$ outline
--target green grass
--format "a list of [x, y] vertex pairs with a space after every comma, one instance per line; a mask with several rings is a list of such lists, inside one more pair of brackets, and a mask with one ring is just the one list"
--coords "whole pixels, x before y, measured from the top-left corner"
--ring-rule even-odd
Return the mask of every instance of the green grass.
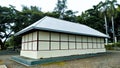
[[65, 62], [63, 61], [59, 62], [54, 62], [43, 64], [42, 63], [43, 66], [54, 65], [64, 66], [65, 64]]

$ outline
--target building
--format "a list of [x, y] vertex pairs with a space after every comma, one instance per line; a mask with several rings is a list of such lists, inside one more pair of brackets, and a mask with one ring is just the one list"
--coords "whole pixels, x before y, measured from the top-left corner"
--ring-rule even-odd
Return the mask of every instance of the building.
[[15, 34], [16, 35], [22, 35], [22, 46], [20, 56], [22, 56], [36, 59], [43, 58], [55, 57], [62, 56], [77, 55], [84, 54], [95, 53], [106, 52], [104, 45], [104, 39], [108, 36], [100, 32], [85, 25], [72, 22], [62, 20], [46, 16], [40, 20], [29, 26]]

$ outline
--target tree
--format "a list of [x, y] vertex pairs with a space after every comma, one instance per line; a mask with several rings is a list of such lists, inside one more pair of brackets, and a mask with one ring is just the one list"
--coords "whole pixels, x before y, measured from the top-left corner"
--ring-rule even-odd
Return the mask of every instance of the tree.
[[80, 15], [82, 16], [78, 16], [77, 19], [78, 22], [84, 24], [93, 28], [102, 32], [104, 32], [104, 25], [103, 27], [104, 23], [103, 18], [99, 16], [100, 12], [97, 10], [95, 9], [98, 7], [94, 6], [93, 7], [93, 8], [87, 10]]
[[1, 49], [4, 49], [5, 47], [5, 43], [10, 36], [11, 36], [13, 32], [12, 28], [14, 24], [14, 20], [16, 12], [17, 11], [13, 8], [15, 7], [10, 5], [10, 7], [9, 8], [5, 7], [1, 7], [0, 5], [0, 32], [1, 30], [0, 35], [0, 41]]
[[63, 19], [64, 17], [65, 9], [67, 8], [66, 4], [67, 0], [61, 0], [63, 1], [59, 0], [57, 2], [57, 4], [54, 10], [56, 12], [60, 15], [59, 18]]
[[75, 14], [79, 12], [77, 11], [67, 10], [64, 14], [64, 18], [62, 19], [67, 20], [72, 22], [76, 22], [76, 15]]
[[[108, 5], [108, 0], [106, 0], [104, 4], [102, 1], [97, 5], [97, 9], [102, 13], [99, 14], [102, 14], [104, 18], [105, 26], [106, 31], [106, 35], [110, 35], [108, 34], [108, 30], [107, 17], [108, 7], [107, 3]], [[106, 38], [105, 40], [106, 46], [108, 43], [108, 38]]]
[[117, 42], [116, 37], [114, 26], [114, 18], [116, 14], [116, 10], [115, 5], [117, 5], [117, 0], [111, 0], [113, 1], [109, 1], [110, 7], [110, 9], [109, 9], [111, 13], [110, 13], [112, 25], [113, 37], [113, 42], [116, 43]]
[[[104, 0], [106, 1], [104, 2], [101, 1], [97, 6], [98, 8], [104, 16], [104, 19], [106, 28], [106, 32], [107, 36], [109, 31], [109, 35], [111, 32], [113, 35], [113, 42], [117, 42], [115, 40], [115, 31], [114, 26], [115, 22], [114, 24], [114, 18], [116, 15], [116, 10], [115, 5], [117, 5], [117, 0], [110, 0], [112, 1], [108, 0]], [[106, 22], [108, 21], [109, 23], [111, 19], [112, 24], [110, 25], [111, 24]], [[108, 28], [109, 25], [109, 30]], [[108, 20], [107, 18], [108, 16]], [[106, 40], [107, 42], [107, 39]]]
[[[24, 6], [23, 7], [23, 8], [21, 12], [20, 11], [16, 13], [15, 22], [15, 23], [12, 30], [15, 32], [13, 33], [15, 33], [30, 25], [42, 18], [44, 17], [44, 13], [40, 10], [42, 9], [35, 6], [28, 7]], [[14, 37], [13, 35], [12, 42], [15, 44], [13, 46], [15, 47], [20, 45], [21, 43], [21, 36], [16, 36]], [[19, 27], [18, 28], [18, 26], [19, 26]], [[16, 43], [17, 43], [17, 44], [16, 45]]]

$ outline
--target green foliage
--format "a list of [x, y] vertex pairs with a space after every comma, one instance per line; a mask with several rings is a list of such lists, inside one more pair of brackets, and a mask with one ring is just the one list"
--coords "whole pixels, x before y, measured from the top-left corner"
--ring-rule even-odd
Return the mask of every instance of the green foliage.
[[[0, 44], [2, 49], [6, 48], [5, 47], [5, 43], [7, 40], [11, 35], [13, 31], [12, 29], [13, 27], [15, 15], [17, 11], [13, 8], [15, 7], [10, 5], [9, 9], [8, 7], [4, 7], [0, 6]], [[5, 40], [2, 40], [3, 39]]]
[[15, 48], [20, 48], [21, 46], [21, 36], [11, 36], [6, 42], [5, 44], [6, 48], [7, 50], [7, 48], [11, 48], [15, 50]]
[[[21, 37], [17, 36], [18, 37], [11, 36], [15, 33], [32, 24], [38, 20], [44, 17], [45, 16], [49, 16], [57, 18], [61, 18], [60, 17], [61, 14], [63, 17], [62, 19], [69, 21], [75, 22], [79, 23], [84, 24], [91, 27], [104, 33], [105, 33], [104, 18], [104, 14], [107, 15], [108, 25], [109, 34], [112, 38], [111, 25], [112, 27], [111, 22], [111, 18], [110, 16], [114, 14], [115, 30], [116, 35], [120, 36], [120, 18], [119, 20], [120, 16], [120, 6], [119, 6], [116, 8], [114, 7], [116, 3], [116, 0], [111, 0], [113, 1], [107, 0], [105, 2], [101, 2], [97, 5], [94, 5], [93, 8], [91, 8], [87, 10], [80, 15], [76, 16], [77, 11], [74, 12], [74, 11], [68, 9], [69, 10], [65, 10], [67, 9], [67, 5], [66, 6], [67, 0], [58, 0], [58, 1], [54, 10], [52, 11], [54, 12], [43, 12], [42, 13], [41, 8], [40, 8], [36, 6], [32, 6], [28, 7], [24, 6], [23, 7], [22, 11], [17, 11], [14, 6], [10, 5], [10, 7], [4, 7], [0, 6], [0, 45], [2, 45], [2, 48], [5, 48], [9, 46], [19, 46], [21, 42]], [[111, 46], [106, 46], [106, 48], [111, 49], [112, 49], [113, 45], [109, 45]], [[102, 12], [103, 9], [105, 10], [106, 11]], [[4, 41], [1, 39], [5, 39]], [[100, 8], [104, 8], [102, 9]], [[117, 43], [116, 45], [118, 45]], [[106, 8], [107, 7], [109, 8]]]
[[105, 48], [108, 50], [114, 50], [114, 46], [109, 44], [104, 46], [106, 47]]
[[114, 50], [116, 48], [120, 48], [120, 42], [119, 42], [117, 43], [116, 43], [105, 45], [105, 48], [108, 50]]
[[66, 0], [61, 0], [63, 1], [59, 0], [58, 0], [56, 6], [54, 10], [55, 11], [59, 14], [64, 14], [65, 10], [67, 7], [66, 2], [68, 1]]

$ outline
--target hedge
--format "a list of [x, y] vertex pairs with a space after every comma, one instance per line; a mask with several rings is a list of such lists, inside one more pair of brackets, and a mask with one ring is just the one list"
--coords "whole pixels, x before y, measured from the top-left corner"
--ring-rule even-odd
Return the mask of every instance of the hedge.
[[116, 43], [105, 45], [105, 48], [108, 50], [114, 50], [116, 48], [120, 48], [120, 42], [119, 42], [117, 43]]

